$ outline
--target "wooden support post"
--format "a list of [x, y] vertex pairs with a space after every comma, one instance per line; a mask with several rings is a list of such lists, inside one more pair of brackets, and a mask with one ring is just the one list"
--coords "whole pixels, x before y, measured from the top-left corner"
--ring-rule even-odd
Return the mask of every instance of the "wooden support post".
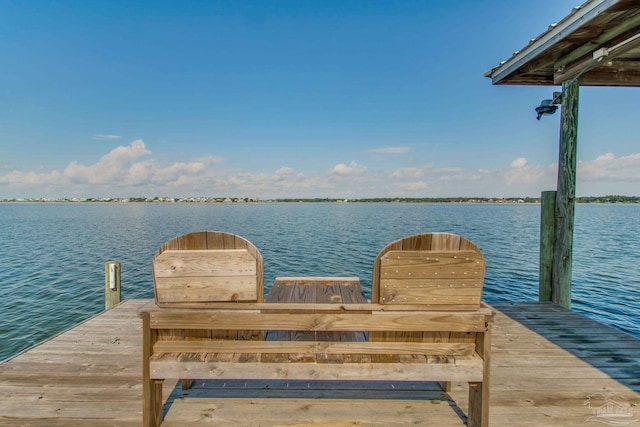
[[553, 256], [555, 233], [555, 207], [556, 191], [544, 191], [541, 195], [541, 211], [540, 234], [539, 278], [539, 301], [542, 302], [552, 301], [552, 278]]
[[484, 368], [483, 369], [483, 382], [469, 382], [469, 401], [467, 425], [470, 427], [489, 427], [490, 395], [490, 385], [491, 345], [491, 331], [493, 319], [491, 319], [486, 325], [484, 333], [476, 333], [476, 350], [483, 359]]
[[142, 365], [143, 369], [143, 388], [142, 392], [143, 398], [143, 427], [157, 427], [161, 425], [163, 418], [163, 394], [162, 390], [163, 380], [155, 380], [150, 378], [150, 358], [153, 351], [153, 347], [158, 338], [157, 330], [150, 327], [150, 313], [146, 312], [141, 313], [143, 324], [143, 361]]
[[557, 189], [555, 208], [555, 238], [553, 258], [552, 281], [552, 299], [556, 304], [569, 308], [571, 301], [572, 257], [575, 201], [577, 136], [579, 89], [579, 82], [577, 79], [563, 84], [561, 123]]
[[105, 264], [105, 309], [109, 309], [121, 302], [121, 269], [120, 262], [116, 261], [110, 261]]

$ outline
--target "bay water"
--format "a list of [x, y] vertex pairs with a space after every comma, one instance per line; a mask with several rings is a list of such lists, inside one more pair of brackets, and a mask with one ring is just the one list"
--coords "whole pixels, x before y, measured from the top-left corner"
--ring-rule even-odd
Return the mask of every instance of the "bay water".
[[[379, 251], [389, 242], [414, 233], [440, 231], [463, 235], [478, 245], [485, 255], [487, 266], [483, 299], [487, 301], [537, 301], [540, 215], [540, 204], [387, 203], [0, 203], [0, 361], [5, 359], [101, 311], [104, 306], [104, 263], [113, 260], [121, 261], [123, 298], [153, 298], [151, 263], [154, 253], [162, 243], [178, 235], [199, 230], [220, 230], [243, 236], [257, 246], [264, 258], [265, 293], [277, 276], [358, 276], [369, 298], [373, 262]], [[640, 338], [640, 205], [604, 204], [578, 204], [576, 208], [574, 244], [572, 309]]]

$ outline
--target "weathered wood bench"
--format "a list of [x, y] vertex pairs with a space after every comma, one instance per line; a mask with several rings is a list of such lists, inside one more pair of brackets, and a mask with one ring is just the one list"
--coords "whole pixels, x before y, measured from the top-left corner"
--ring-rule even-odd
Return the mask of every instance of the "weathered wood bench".
[[[166, 379], [287, 379], [318, 380], [371, 380], [469, 382], [469, 426], [487, 425], [485, 418], [489, 359], [491, 310], [484, 308], [469, 312], [431, 311], [392, 307], [376, 304], [293, 304], [239, 303], [231, 307], [212, 307], [204, 309], [170, 309], [148, 306], [142, 310], [144, 334], [144, 374], [145, 426], [160, 426], [162, 411], [162, 382]], [[162, 339], [174, 330], [240, 330], [244, 328], [255, 330], [281, 330], [329, 332], [337, 331], [414, 332], [448, 334], [448, 342], [348, 342], [316, 341], [188, 340]], [[451, 334], [459, 335], [460, 340], [451, 340]]]
[[[193, 301], [185, 302], [179, 298], [173, 303], [148, 304], [140, 312], [143, 322], [143, 374], [144, 426], [159, 426], [162, 422], [162, 384], [165, 379], [286, 379], [294, 380], [407, 381], [464, 382], [469, 383], [468, 426], [488, 426], [490, 348], [492, 309], [480, 305], [478, 286], [483, 277], [462, 281], [451, 278], [434, 281], [433, 287], [420, 279], [404, 281], [398, 276], [419, 274], [434, 275], [434, 268], [440, 272], [465, 271], [461, 276], [472, 276], [485, 267], [469, 249], [423, 253], [418, 250], [403, 254], [400, 249], [384, 250], [376, 262], [373, 276], [388, 277], [382, 280], [383, 297], [374, 298], [375, 303], [285, 303]], [[255, 331], [302, 331], [303, 341], [263, 341], [263, 334]], [[330, 334], [367, 331], [368, 341], [331, 341]], [[437, 307], [438, 295], [445, 296], [447, 303]], [[169, 263], [175, 266], [186, 265], [179, 258]], [[198, 287], [200, 296], [206, 294]]]

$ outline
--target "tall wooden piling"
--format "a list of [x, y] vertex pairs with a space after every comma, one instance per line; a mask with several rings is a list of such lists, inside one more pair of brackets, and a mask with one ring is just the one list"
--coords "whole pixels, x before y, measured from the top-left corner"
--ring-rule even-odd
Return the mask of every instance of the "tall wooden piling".
[[559, 158], [558, 167], [558, 176], [555, 209], [555, 236], [553, 256], [552, 283], [552, 301], [559, 305], [569, 308], [571, 303], [572, 255], [574, 223], [576, 175], [576, 162], [579, 89], [578, 79], [563, 83]]

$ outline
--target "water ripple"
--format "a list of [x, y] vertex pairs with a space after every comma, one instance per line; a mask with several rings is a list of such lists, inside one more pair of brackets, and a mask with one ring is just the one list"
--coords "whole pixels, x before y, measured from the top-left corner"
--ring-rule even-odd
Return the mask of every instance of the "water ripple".
[[[277, 276], [359, 276], [366, 294], [370, 298], [372, 265], [377, 253], [390, 241], [418, 232], [447, 231], [464, 235], [480, 246], [487, 260], [487, 267], [484, 296], [486, 300], [537, 301], [540, 206], [534, 205], [413, 204], [108, 204], [5, 204], [0, 204], [0, 338], [6, 344], [0, 349], [0, 360], [42, 340], [100, 311], [103, 306], [104, 263], [113, 259], [122, 262], [123, 298], [153, 298], [151, 260], [157, 248], [171, 237], [197, 230], [222, 230], [241, 235], [255, 244], [263, 254], [266, 290]], [[573, 307], [577, 311], [640, 337], [640, 271], [635, 261], [640, 253], [640, 206], [618, 205], [577, 205], [576, 210], [573, 269]]]

